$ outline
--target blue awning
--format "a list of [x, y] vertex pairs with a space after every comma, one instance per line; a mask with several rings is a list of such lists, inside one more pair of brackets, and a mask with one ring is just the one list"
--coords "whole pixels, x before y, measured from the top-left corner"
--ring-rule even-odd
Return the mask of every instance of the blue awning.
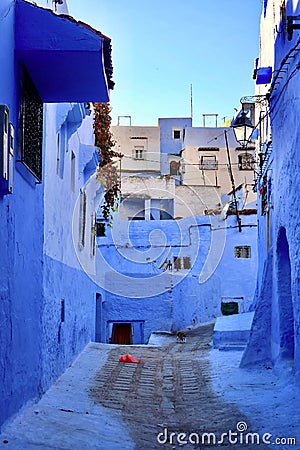
[[26, 67], [41, 97], [44, 102], [109, 102], [109, 90], [114, 84], [111, 79], [112, 73], [110, 39], [85, 24], [65, 15], [57, 15], [51, 10], [36, 6], [24, 0], [16, 0], [15, 29], [15, 46], [18, 62]]

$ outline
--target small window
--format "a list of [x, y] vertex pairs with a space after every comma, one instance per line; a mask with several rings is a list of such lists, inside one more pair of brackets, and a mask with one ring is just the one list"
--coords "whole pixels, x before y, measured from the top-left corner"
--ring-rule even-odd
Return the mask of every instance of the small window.
[[181, 139], [181, 130], [173, 130], [173, 139]]
[[65, 320], [65, 301], [63, 298], [61, 301], [61, 322], [62, 324]]
[[134, 159], [140, 160], [144, 159], [144, 146], [134, 146], [133, 155]]
[[221, 309], [222, 315], [227, 316], [240, 313], [239, 312], [239, 306], [238, 302], [221, 302]]
[[190, 257], [183, 257], [183, 269], [190, 269], [191, 267], [191, 262]]
[[19, 153], [21, 156], [21, 161], [40, 183], [42, 180], [42, 167], [43, 133], [43, 103], [37, 89], [28, 73], [24, 67], [22, 67], [20, 79], [21, 102], [20, 107], [20, 133], [18, 141], [19, 149]]
[[104, 222], [96, 222], [96, 236], [98, 237], [102, 237], [106, 236], [106, 226]]
[[174, 268], [177, 270], [185, 269], [186, 270], [191, 269], [191, 261], [190, 257], [174, 257]]
[[203, 170], [216, 170], [218, 169], [218, 165], [216, 156], [212, 155], [214, 156], [202, 156], [201, 158], [200, 169]]
[[253, 159], [251, 154], [247, 153], [243, 153], [238, 156], [238, 166], [239, 170], [253, 170]]
[[235, 258], [251, 258], [251, 247], [249, 246], [237, 246], [234, 248], [234, 252]]
[[172, 161], [170, 163], [170, 175], [171, 175], [175, 176], [180, 175], [180, 162]]

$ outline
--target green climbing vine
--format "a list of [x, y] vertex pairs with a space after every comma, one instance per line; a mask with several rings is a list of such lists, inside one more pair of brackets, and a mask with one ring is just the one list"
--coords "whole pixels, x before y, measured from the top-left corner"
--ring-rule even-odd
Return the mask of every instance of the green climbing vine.
[[97, 179], [102, 182], [105, 188], [104, 201], [102, 208], [103, 217], [107, 222], [111, 222], [113, 218], [113, 213], [117, 210], [120, 191], [120, 177], [114, 158], [122, 158], [123, 155], [113, 149], [116, 143], [113, 139], [110, 127], [111, 125], [111, 108], [109, 104], [105, 103], [94, 103], [94, 124], [95, 144], [99, 151], [100, 160], [97, 173]]

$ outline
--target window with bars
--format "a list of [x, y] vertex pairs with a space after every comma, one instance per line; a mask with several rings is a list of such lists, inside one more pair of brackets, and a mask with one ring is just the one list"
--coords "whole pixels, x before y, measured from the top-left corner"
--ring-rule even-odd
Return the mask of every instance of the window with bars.
[[144, 158], [144, 146], [134, 146], [133, 153], [133, 158], [139, 160], [143, 160]]
[[210, 156], [206, 155], [202, 156], [201, 155], [200, 168], [202, 170], [216, 170], [218, 169], [218, 165], [216, 156], [214, 155]]
[[38, 181], [42, 182], [42, 156], [43, 134], [43, 103], [35, 86], [30, 76], [23, 65], [20, 70], [20, 90], [21, 94], [20, 107], [20, 121], [19, 152], [22, 162]]
[[234, 252], [235, 258], [251, 258], [251, 247], [249, 246], [237, 246], [234, 248]]
[[243, 153], [238, 156], [238, 166], [239, 170], [253, 170], [253, 159], [251, 154], [247, 153]]

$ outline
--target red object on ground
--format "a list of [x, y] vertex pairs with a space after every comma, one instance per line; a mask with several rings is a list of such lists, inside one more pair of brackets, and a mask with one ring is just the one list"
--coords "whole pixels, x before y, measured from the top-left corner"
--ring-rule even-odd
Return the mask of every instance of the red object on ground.
[[119, 362], [134, 363], [140, 363], [141, 360], [136, 358], [133, 356], [129, 354], [124, 354], [126, 355], [122, 355], [119, 359]]

